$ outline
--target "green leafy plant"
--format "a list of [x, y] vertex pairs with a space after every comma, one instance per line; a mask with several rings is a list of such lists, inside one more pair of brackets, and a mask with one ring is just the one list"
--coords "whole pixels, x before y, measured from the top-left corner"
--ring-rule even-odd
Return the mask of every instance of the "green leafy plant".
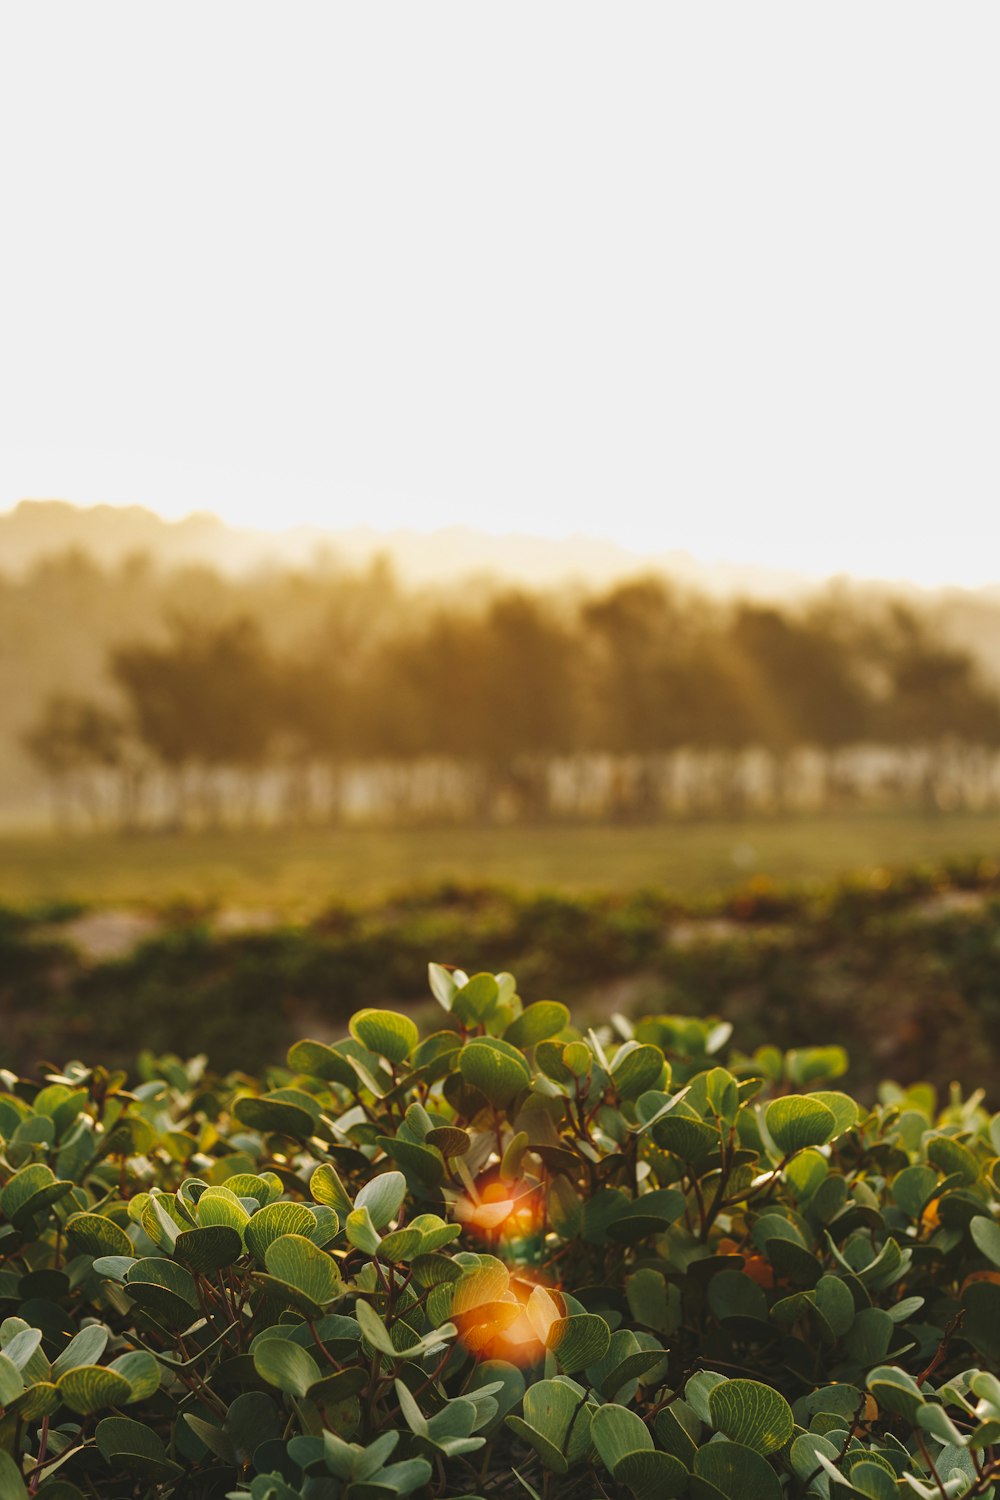
[[340, 1041], [302, 1040], [263, 1079], [211, 1075], [203, 1060], [143, 1059], [139, 1079], [74, 1062], [34, 1080], [0, 1073], [0, 1500], [186, 1496], [238, 1500], [375, 1500], [395, 1496], [745, 1500], [992, 1496], [1000, 1478], [1000, 1122], [978, 1095], [885, 1085], [871, 1107], [842, 1090], [848, 1060], [839, 1046], [740, 1053], [722, 1021], [661, 1014], [581, 1032], [558, 1002], [522, 1003], [513, 976], [430, 968], [440, 1024], [423, 1037], [409, 1016], [382, 1008], [359, 1011]]

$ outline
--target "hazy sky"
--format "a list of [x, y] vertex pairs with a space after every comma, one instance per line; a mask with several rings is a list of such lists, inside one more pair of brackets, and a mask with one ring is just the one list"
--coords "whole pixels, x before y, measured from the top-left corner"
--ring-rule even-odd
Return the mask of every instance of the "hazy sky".
[[330, 3], [6, 3], [0, 13], [0, 509], [27, 495], [145, 503], [171, 515], [209, 507], [238, 522], [437, 527], [459, 521], [494, 530], [607, 535], [638, 549], [688, 548], [703, 557], [971, 584], [999, 577], [1000, 95], [996, 80], [1000, 11], [995, 3], [633, 3]]

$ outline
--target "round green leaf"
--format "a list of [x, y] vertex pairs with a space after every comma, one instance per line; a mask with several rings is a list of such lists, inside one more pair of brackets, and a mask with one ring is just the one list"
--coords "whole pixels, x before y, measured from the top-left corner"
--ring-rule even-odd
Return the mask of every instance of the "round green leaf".
[[773, 1101], [766, 1107], [765, 1124], [777, 1147], [785, 1154], [807, 1147], [825, 1143], [835, 1131], [837, 1120], [833, 1110], [813, 1095], [787, 1095]]
[[856, 1124], [860, 1116], [859, 1105], [848, 1095], [839, 1091], [816, 1091], [809, 1096], [830, 1108], [835, 1118], [835, 1126], [829, 1139], [834, 1139]]
[[981, 1215], [972, 1218], [969, 1227], [972, 1238], [980, 1252], [996, 1267], [1000, 1267], [1000, 1225], [994, 1220]]
[[618, 1461], [614, 1471], [614, 1477], [617, 1485], [623, 1485], [630, 1489], [637, 1500], [672, 1500], [686, 1490], [689, 1480], [688, 1471], [676, 1456], [655, 1450], [644, 1450], [628, 1453]]
[[776, 1472], [759, 1453], [744, 1445], [726, 1441], [713, 1441], [701, 1447], [695, 1457], [694, 1474], [706, 1481], [729, 1500], [781, 1500], [782, 1488]]
[[372, 1052], [384, 1057], [396, 1065], [404, 1062], [419, 1041], [419, 1030], [410, 1017], [393, 1011], [368, 1008], [358, 1012], [352, 1017], [349, 1028], [352, 1036]]
[[557, 1036], [569, 1023], [570, 1015], [567, 1007], [559, 1002], [549, 1001], [539, 1001], [528, 1006], [506, 1029], [503, 1040], [522, 1050], [535, 1045], [540, 1041]]
[[794, 1426], [792, 1411], [786, 1400], [773, 1388], [753, 1380], [737, 1379], [715, 1385], [708, 1393], [708, 1404], [713, 1424], [727, 1437], [765, 1456], [783, 1447], [792, 1437]]
[[315, 1308], [321, 1310], [342, 1293], [343, 1286], [337, 1265], [331, 1257], [305, 1237], [297, 1234], [288, 1234], [273, 1242], [266, 1251], [265, 1261], [269, 1277], [281, 1285], [290, 1294], [294, 1294], [291, 1299], [308, 1310]]
[[611, 1331], [605, 1320], [597, 1314], [581, 1313], [569, 1317], [556, 1319], [549, 1328], [546, 1346], [554, 1352], [563, 1371], [569, 1375], [599, 1362], [607, 1352], [610, 1343]]
[[591, 1439], [603, 1463], [610, 1473], [615, 1474], [618, 1463], [627, 1455], [654, 1448], [654, 1443], [648, 1428], [639, 1416], [628, 1408], [612, 1403], [600, 1407], [593, 1415], [590, 1432]]
[[174, 1246], [174, 1253], [190, 1270], [203, 1275], [212, 1275], [217, 1271], [234, 1263], [244, 1250], [239, 1231], [227, 1225], [217, 1224], [179, 1233]]
[[151, 1428], [129, 1418], [109, 1417], [98, 1423], [95, 1433], [95, 1440], [99, 1450], [110, 1465], [124, 1468], [136, 1477], [158, 1485], [180, 1476], [183, 1472], [180, 1466], [169, 1459], [158, 1435]]
[[360, 1189], [355, 1200], [355, 1209], [368, 1208], [375, 1230], [382, 1230], [397, 1216], [406, 1194], [406, 1183], [403, 1174], [397, 1171], [387, 1171], [373, 1178]]
[[661, 1049], [649, 1043], [633, 1045], [614, 1065], [612, 1077], [620, 1097], [624, 1099], [633, 1099], [659, 1084], [664, 1071], [664, 1056]]
[[259, 1262], [264, 1263], [268, 1248], [277, 1240], [286, 1235], [296, 1235], [310, 1238], [316, 1222], [309, 1208], [303, 1204], [281, 1201], [266, 1205], [250, 1217], [244, 1231], [247, 1246]]
[[125, 1404], [132, 1398], [132, 1388], [128, 1379], [122, 1374], [105, 1367], [90, 1365], [84, 1365], [68, 1370], [56, 1383], [61, 1398], [68, 1407], [77, 1414], [85, 1416], [107, 1407]]
[[248, 1095], [238, 1100], [234, 1108], [235, 1117], [247, 1127], [265, 1133], [281, 1134], [304, 1140], [313, 1134], [318, 1118], [318, 1107], [309, 1095], [295, 1089], [283, 1089], [261, 1096]]
[[523, 1055], [514, 1047], [497, 1038], [474, 1038], [461, 1052], [459, 1064], [461, 1074], [466, 1083], [477, 1089], [494, 1105], [504, 1108], [520, 1092], [530, 1084], [531, 1074]]
[[270, 1337], [256, 1342], [253, 1352], [254, 1366], [261, 1378], [287, 1394], [304, 1398], [311, 1387], [321, 1379], [321, 1372], [316, 1362], [304, 1348], [288, 1339], [280, 1337]]
[[342, 1053], [322, 1042], [308, 1039], [294, 1043], [287, 1055], [288, 1066], [295, 1072], [326, 1080], [335, 1081], [349, 1088], [354, 1086], [355, 1078], [354, 1071]]
[[66, 1222], [66, 1232], [73, 1249], [83, 1256], [135, 1256], [135, 1247], [120, 1225], [99, 1214], [74, 1214]]

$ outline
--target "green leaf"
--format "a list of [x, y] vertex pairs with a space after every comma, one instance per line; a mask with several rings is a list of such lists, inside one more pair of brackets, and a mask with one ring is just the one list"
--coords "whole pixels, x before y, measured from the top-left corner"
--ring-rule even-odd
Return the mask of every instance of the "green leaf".
[[548, 1211], [550, 1223], [557, 1234], [565, 1240], [570, 1240], [579, 1234], [583, 1219], [583, 1204], [567, 1179], [562, 1176], [555, 1176], [550, 1185], [548, 1195]]
[[724, 1270], [714, 1276], [708, 1284], [707, 1299], [713, 1315], [720, 1320], [737, 1317], [750, 1318], [763, 1322], [767, 1322], [768, 1310], [767, 1299], [762, 1289], [746, 1275], [739, 1271]]
[[905, 1168], [892, 1179], [892, 1192], [896, 1202], [910, 1218], [919, 1219], [928, 1203], [936, 1194], [940, 1176], [937, 1171], [922, 1164], [916, 1164]]
[[332, 1166], [325, 1163], [316, 1168], [309, 1179], [309, 1188], [311, 1195], [316, 1202], [335, 1211], [342, 1222], [350, 1212], [353, 1205], [342, 1182]]
[[970, 1221], [969, 1230], [973, 1240], [980, 1251], [994, 1266], [1000, 1268], [1000, 1225], [995, 1220], [982, 1216], [976, 1216]]
[[259, 1262], [264, 1263], [269, 1246], [285, 1235], [298, 1235], [308, 1238], [315, 1227], [315, 1220], [309, 1208], [303, 1204], [280, 1201], [265, 1206], [252, 1215], [245, 1226], [244, 1235], [247, 1247]]
[[299, 1090], [283, 1089], [260, 1096], [248, 1095], [238, 1100], [234, 1108], [235, 1118], [248, 1127], [261, 1132], [285, 1135], [293, 1138], [306, 1139], [312, 1136], [318, 1119], [318, 1107], [312, 1097]]
[[199, 1440], [210, 1452], [230, 1467], [235, 1468], [240, 1467], [234, 1443], [227, 1433], [213, 1424], [192, 1413], [183, 1413], [183, 1420]]
[[197, 1205], [198, 1224], [205, 1228], [221, 1226], [233, 1229], [240, 1235], [241, 1241], [250, 1219], [250, 1214], [234, 1192], [224, 1184], [210, 1187], [201, 1195]]
[[190, 1323], [199, 1308], [196, 1287], [190, 1272], [178, 1263], [162, 1257], [151, 1257], [139, 1260], [128, 1271], [125, 1284], [130, 1297], [141, 1307], [151, 1312], [153, 1316], [171, 1326], [182, 1329]]
[[772, 1101], [767, 1107], [765, 1114], [765, 1126], [779, 1150], [786, 1154], [811, 1146], [824, 1144], [836, 1130], [837, 1117], [831, 1109], [814, 1095], [787, 1095]]
[[628, 1453], [618, 1461], [614, 1473], [616, 1484], [623, 1485], [632, 1491], [637, 1500], [672, 1500], [684, 1492], [689, 1482], [689, 1474], [683, 1464], [673, 1455], [654, 1450], [643, 1450]]
[[555, 1353], [561, 1368], [566, 1374], [573, 1374], [601, 1360], [607, 1351], [610, 1343], [611, 1331], [606, 1321], [597, 1314], [581, 1313], [569, 1317], [556, 1319], [549, 1328], [546, 1346]]
[[368, 1208], [375, 1230], [382, 1230], [397, 1216], [406, 1194], [406, 1185], [403, 1173], [396, 1171], [387, 1171], [373, 1178], [360, 1189], [355, 1200], [355, 1209]]
[[447, 1323], [420, 1338], [413, 1344], [397, 1349], [386, 1326], [367, 1302], [359, 1299], [354, 1309], [355, 1315], [365, 1339], [376, 1351], [394, 1360], [414, 1358], [454, 1337], [457, 1331], [455, 1324]]
[[[805, 1432], [795, 1438], [790, 1450], [790, 1462], [796, 1478], [804, 1485], [808, 1479], [813, 1481], [807, 1493], [811, 1494], [816, 1492], [816, 1483], [817, 1471], [822, 1471], [822, 1466], [819, 1460], [820, 1455], [834, 1462], [838, 1457], [838, 1449], [827, 1437], [815, 1432]], [[828, 1493], [828, 1485], [821, 1493]]]
[[110, 1336], [109, 1331], [101, 1325], [94, 1324], [81, 1329], [70, 1341], [51, 1367], [51, 1376], [57, 1381], [66, 1371], [80, 1365], [93, 1365], [99, 1361], [107, 1346]]
[[27, 1492], [20, 1469], [8, 1453], [0, 1451], [0, 1500], [27, 1500]]
[[591, 1413], [586, 1401], [586, 1389], [568, 1377], [560, 1376], [553, 1379], [545, 1379], [529, 1384], [523, 1398], [524, 1419], [510, 1415], [505, 1420], [509, 1427], [532, 1443], [546, 1467], [557, 1473], [565, 1474], [572, 1463], [583, 1459], [591, 1445]]
[[459, 1060], [460, 1073], [466, 1082], [479, 1090], [496, 1107], [506, 1107], [516, 1095], [530, 1084], [531, 1074], [523, 1055], [514, 1047], [495, 1038], [474, 1038], [465, 1046]]
[[[632, 1387], [646, 1375], [660, 1366], [666, 1357], [666, 1350], [659, 1348], [649, 1349], [638, 1349], [622, 1358], [600, 1377], [599, 1386], [602, 1395], [608, 1400], [624, 1402], [629, 1399], [629, 1393], [625, 1393], [625, 1387]], [[608, 1365], [605, 1359], [598, 1368], [603, 1370]], [[592, 1372], [588, 1370], [588, 1378], [592, 1378]], [[630, 1335], [634, 1343], [635, 1335]]]
[[368, 1008], [357, 1012], [351, 1019], [349, 1028], [352, 1036], [372, 1052], [386, 1058], [393, 1064], [399, 1064], [405, 1061], [419, 1041], [419, 1031], [410, 1017], [393, 1011]]
[[212, 1275], [219, 1270], [233, 1264], [243, 1252], [243, 1244], [239, 1233], [236, 1229], [223, 1224], [209, 1226], [182, 1232], [178, 1235], [173, 1252], [190, 1270], [203, 1275]]
[[664, 1071], [664, 1057], [662, 1051], [653, 1044], [628, 1043], [620, 1052], [612, 1070], [612, 1077], [620, 1097], [624, 1099], [634, 1099], [644, 1092], [658, 1087]]
[[613, 1403], [598, 1407], [592, 1418], [590, 1431], [591, 1439], [608, 1471], [614, 1475], [618, 1464], [626, 1455], [646, 1450], [652, 1450], [654, 1446], [653, 1439], [648, 1428], [638, 1415], [627, 1408]]
[[461, 1021], [467, 1024], [477, 1024], [484, 1021], [498, 1003], [500, 992], [496, 977], [491, 974], [483, 972], [473, 976], [463, 985], [455, 990], [451, 1006], [452, 1013]]
[[444, 1160], [440, 1152], [431, 1145], [395, 1137], [379, 1136], [377, 1142], [403, 1169], [414, 1191], [421, 1197], [433, 1196], [433, 1190], [440, 1186], [445, 1174]]
[[534, 1046], [540, 1041], [555, 1037], [567, 1027], [570, 1017], [567, 1007], [559, 1002], [539, 1001], [528, 1006], [504, 1031], [504, 1040], [521, 1050]]
[[514, 1414], [506, 1417], [505, 1422], [512, 1432], [534, 1448], [545, 1468], [550, 1471], [562, 1475], [569, 1472], [569, 1463], [556, 1444], [547, 1436], [531, 1426], [526, 1420]]
[[750, 1379], [736, 1379], [716, 1385], [708, 1392], [708, 1404], [713, 1424], [727, 1437], [765, 1456], [783, 1447], [793, 1436], [794, 1423], [791, 1409], [784, 1397], [771, 1387]]
[[72, 1247], [76, 1252], [101, 1257], [110, 1255], [121, 1256], [135, 1256], [135, 1248], [125, 1231], [116, 1223], [109, 1218], [92, 1213], [76, 1213], [67, 1220], [66, 1229]]
[[926, 1160], [946, 1175], [958, 1175], [960, 1187], [968, 1187], [975, 1185], [979, 1177], [979, 1163], [975, 1155], [967, 1146], [951, 1137], [943, 1134], [931, 1136], [925, 1143]]
[[[663, 1334], [672, 1332], [679, 1321], [679, 1299], [678, 1290], [675, 1286], [672, 1293], [662, 1274], [652, 1267], [643, 1267], [626, 1279], [626, 1292], [629, 1308], [636, 1322]], [[677, 1296], [677, 1308], [672, 1307], [671, 1295]]]
[[25, 1388], [25, 1382], [19, 1369], [5, 1353], [0, 1353], [0, 1406], [7, 1407], [21, 1395]]
[[423, 1144], [437, 1149], [446, 1158], [465, 1155], [470, 1149], [472, 1142], [470, 1135], [465, 1130], [449, 1126], [431, 1128], [427, 1134]]
[[50, 1168], [42, 1163], [35, 1163], [21, 1169], [13, 1174], [0, 1194], [0, 1211], [17, 1228], [25, 1227], [35, 1215], [72, 1191], [74, 1184], [68, 1181], [58, 1181]]
[[841, 1337], [848, 1332], [854, 1320], [855, 1308], [853, 1296], [846, 1282], [838, 1277], [829, 1274], [821, 1277], [814, 1288], [817, 1307], [829, 1325], [835, 1337]]
[[[896, 1500], [899, 1493], [895, 1474], [871, 1457], [866, 1457], [850, 1465], [849, 1478], [852, 1489], [867, 1500]], [[974, 1479], [974, 1473], [968, 1477]]]
[[289, 1067], [296, 1072], [325, 1080], [335, 1081], [347, 1087], [353, 1087], [355, 1076], [353, 1070], [345, 1057], [327, 1044], [308, 1038], [295, 1043], [289, 1050], [287, 1057]]
[[346, 1239], [351, 1246], [370, 1256], [377, 1254], [381, 1243], [381, 1239], [373, 1224], [369, 1210], [364, 1207], [352, 1211], [348, 1214], [345, 1223]]
[[320, 1368], [310, 1354], [298, 1344], [281, 1337], [268, 1337], [255, 1343], [253, 1351], [254, 1367], [261, 1378], [285, 1393], [304, 1399], [311, 1387], [321, 1379]]
[[132, 1350], [119, 1356], [111, 1362], [108, 1368], [121, 1375], [128, 1381], [131, 1388], [131, 1402], [147, 1399], [156, 1393], [160, 1384], [160, 1365], [152, 1354], [144, 1350]]
[[25, 1376], [29, 1381], [33, 1373], [39, 1378], [45, 1378], [49, 1372], [48, 1362], [39, 1352], [42, 1340], [42, 1332], [37, 1328], [26, 1326], [9, 1339], [5, 1338], [3, 1348], [5, 1355]]
[[431, 990], [438, 1002], [446, 1011], [450, 1011], [454, 1002], [454, 998], [460, 987], [450, 972], [441, 965], [433, 962], [428, 964], [428, 975]]
[[857, 1313], [843, 1340], [844, 1352], [863, 1367], [870, 1367], [884, 1359], [892, 1341], [894, 1325], [888, 1313], [878, 1307], [866, 1307]]
[[[726, 1441], [713, 1441], [701, 1447], [694, 1459], [694, 1474], [706, 1481], [729, 1500], [781, 1500], [782, 1490], [777, 1474], [758, 1452], [742, 1444]], [[699, 1490], [695, 1487], [692, 1493], [697, 1500]]]
[[915, 1424], [919, 1409], [924, 1405], [925, 1399], [913, 1377], [897, 1367], [883, 1366], [871, 1370], [867, 1379], [868, 1388], [882, 1409], [902, 1417], [911, 1424]]
[[321, 1311], [343, 1293], [343, 1285], [336, 1262], [304, 1236], [290, 1233], [276, 1240], [268, 1247], [265, 1258], [268, 1275], [266, 1281], [272, 1290], [281, 1291], [288, 1299], [308, 1313]]
[[124, 1375], [106, 1368], [94, 1365], [82, 1365], [68, 1370], [56, 1383], [61, 1398], [70, 1409], [79, 1415], [85, 1416], [107, 1407], [117, 1406], [128, 1402], [132, 1396], [131, 1384]]
[[830, 1108], [835, 1118], [835, 1124], [830, 1139], [835, 1139], [857, 1123], [861, 1113], [858, 1104], [848, 1095], [839, 1091], [817, 1091], [808, 1096]]
[[169, 1459], [160, 1438], [153, 1430], [141, 1423], [125, 1417], [108, 1417], [98, 1423], [95, 1433], [97, 1447], [109, 1465], [122, 1467], [137, 1477], [158, 1485], [182, 1475], [183, 1471], [180, 1466]]

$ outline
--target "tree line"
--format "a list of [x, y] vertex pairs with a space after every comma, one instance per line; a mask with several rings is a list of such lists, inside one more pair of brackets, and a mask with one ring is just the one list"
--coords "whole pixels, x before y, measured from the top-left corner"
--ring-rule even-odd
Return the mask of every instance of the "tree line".
[[176, 609], [146, 637], [120, 642], [107, 651], [105, 691], [52, 693], [22, 737], [24, 749], [48, 779], [58, 818], [134, 828], [229, 823], [597, 818], [625, 820], [841, 805], [872, 798], [937, 805], [988, 804], [997, 799], [1000, 696], [967, 652], [939, 641], [921, 613], [896, 601], [864, 606], [832, 592], [798, 608], [745, 602], [723, 605], [684, 592], [662, 577], [640, 577], [594, 595], [552, 596], [511, 589], [406, 608], [405, 598], [381, 610], [377, 583], [353, 590], [332, 585], [328, 605], [304, 636], [284, 640], [263, 616], [245, 611], [213, 619]]

